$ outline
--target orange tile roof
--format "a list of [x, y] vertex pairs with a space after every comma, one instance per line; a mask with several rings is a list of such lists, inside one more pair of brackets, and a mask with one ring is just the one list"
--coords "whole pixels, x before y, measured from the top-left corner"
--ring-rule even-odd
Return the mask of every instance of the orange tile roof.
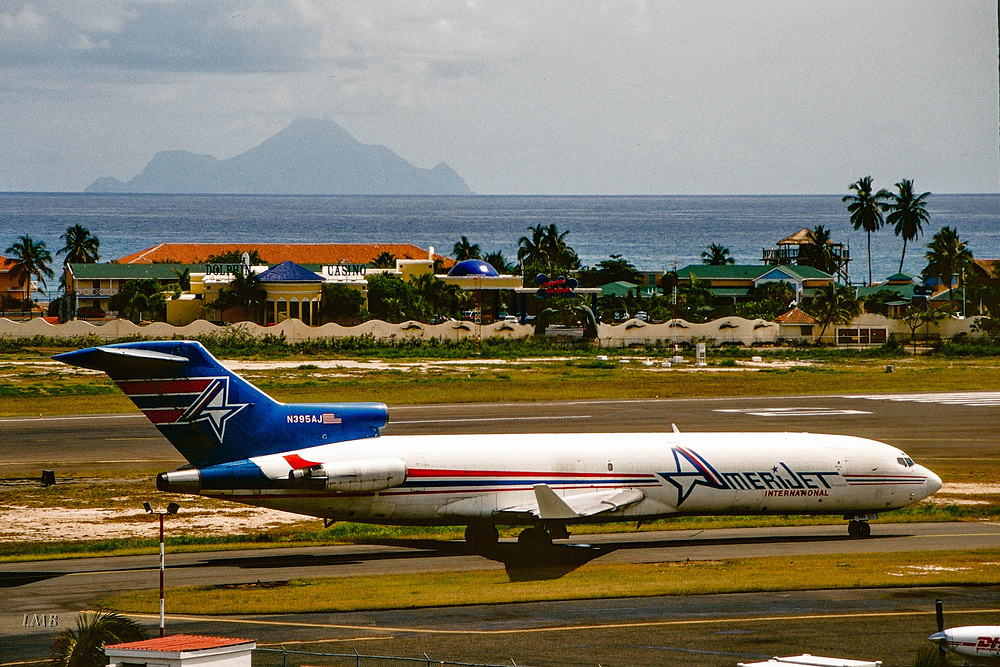
[[154, 651], [192, 651], [253, 643], [257, 640], [179, 634], [169, 636], [106, 646], [111, 649], [145, 650]]
[[[369, 263], [382, 252], [388, 252], [399, 259], [426, 259], [429, 251], [411, 244], [396, 243], [374, 244], [289, 244], [267, 243], [163, 243], [113, 261], [122, 264], [147, 263], [164, 263], [197, 264], [205, 261], [207, 257], [233, 251], [239, 252], [257, 250], [261, 258], [270, 264], [277, 264], [283, 261], [290, 260], [298, 264], [338, 264], [342, 263], [361, 264]], [[435, 258], [443, 259], [447, 267], [455, 261], [436, 253]]]
[[974, 259], [973, 262], [988, 275], [995, 275], [1000, 267], [1000, 259]]
[[786, 325], [811, 325], [818, 324], [818, 320], [814, 317], [796, 307], [789, 311], [775, 318], [775, 322]]
[[4, 272], [8, 271], [12, 268], [15, 263], [15, 261], [6, 257], [0, 256], [0, 271]]

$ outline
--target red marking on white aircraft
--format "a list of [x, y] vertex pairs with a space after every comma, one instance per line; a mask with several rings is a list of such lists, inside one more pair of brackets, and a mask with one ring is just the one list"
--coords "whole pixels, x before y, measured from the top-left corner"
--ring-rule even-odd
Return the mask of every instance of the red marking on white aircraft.
[[297, 454], [291, 454], [282, 456], [293, 469], [307, 468], [318, 465], [320, 463], [308, 461]]

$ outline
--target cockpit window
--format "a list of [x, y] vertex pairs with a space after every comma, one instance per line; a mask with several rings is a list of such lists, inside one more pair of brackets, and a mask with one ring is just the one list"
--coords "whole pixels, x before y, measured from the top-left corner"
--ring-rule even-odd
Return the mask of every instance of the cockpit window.
[[908, 457], [897, 457], [897, 461], [901, 466], [906, 467], [911, 467], [915, 465], [914, 461]]

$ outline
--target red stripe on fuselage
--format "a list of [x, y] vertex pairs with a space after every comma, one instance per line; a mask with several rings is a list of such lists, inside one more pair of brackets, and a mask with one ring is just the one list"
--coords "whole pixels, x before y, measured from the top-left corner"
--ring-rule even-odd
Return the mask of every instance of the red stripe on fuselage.
[[130, 396], [135, 395], [193, 394], [200, 394], [212, 382], [212, 378], [199, 378], [193, 379], [146, 380], [138, 381], [120, 381], [116, 383], [125, 394]]
[[613, 472], [603, 473], [554, 472], [548, 471], [540, 472], [482, 470], [454, 470], [438, 469], [408, 468], [406, 474], [408, 478], [417, 477], [471, 478], [475, 479], [484, 477], [497, 478], [530, 477], [563, 478], [593, 478], [598, 480], [607, 478], [622, 479], [648, 480], [652, 475], [641, 473], [626, 474]]

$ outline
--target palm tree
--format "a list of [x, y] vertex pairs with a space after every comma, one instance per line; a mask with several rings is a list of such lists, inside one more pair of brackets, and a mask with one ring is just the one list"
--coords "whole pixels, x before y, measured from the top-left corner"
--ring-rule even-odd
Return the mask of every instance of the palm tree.
[[28, 235], [22, 235], [17, 241], [7, 248], [4, 252], [12, 256], [14, 263], [10, 270], [11, 275], [16, 281], [25, 283], [25, 301], [30, 300], [30, 278], [34, 274], [42, 286], [46, 286], [45, 277], [53, 277], [54, 273], [48, 265], [53, 259], [44, 241], [35, 241]]
[[212, 304], [221, 311], [236, 306], [240, 306], [242, 321], [247, 319], [246, 313], [248, 306], [252, 309], [253, 321], [257, 321], [260, 308], [266, 303], [266, 292], [261, 286], [256, 274], [251, 271], [236, 273], [228, 286], [221, 291]]
[[461, 261], [469, 259], [478, 259], [482, 256], [479, 244], [471, 244], [466, 236], [462, 235], [460, 241], [454, 244], [452, 253], [457, 261]]
[[730, 250], [720, 244], [712, 243], [701, 254], [703, 264], [714, 266], [722, 266], [735, 264], [735, 259], [730, 256]]
[[441, 310], [447, 310], [450, 316], [451, 310], [449, 302], [452, 296], [449, 286], [432, 274], [428, 273], [414, 276], [410, 283], [413, 288], [421, 295], [433, 315], [441, 314]]
[[518, 259], [522, 266], [529, 265], [544, 265], [545, 261], [544, 245], [545, 243], [545, 227], [541, 224], [534, 226], [529, 226], [528, 229], [532, 232], [531, 237], [523, 236], [518, 240]]
[[185, 267], [183, 271], [178, 271], [177, 267], [172, 269], [173, 273], [177, 276], [179, 287], [183, 290], [189, 291], [191, 288], [191, 284], [190, 267]]
[[833, 251], [830, 230], [819, 224], [817, 227], [809, 231], [809, 239], [810, 243], [803, 248], [805, 255], [804, 261], [800, 258], [799, 263], [814, 267], [829, 274], [835, 274], [838, 268], [838, 261]]
[[849, 322], [852, 318], [860, 312], [860, 308], [852, 290], [843, 286], [838, 286], [832, 281], [827, 287], [822, 290], [814, 297], [811, 308], [823, 325], [818, 339], [821, 341], [829, 325]]
[[142, 640], [148, 637], [145, 629], [133, 620], [116, 613], [100, 611], [94, 614], [82, 614], [77, 618], [75, 630], [68, 628], [59, 633], [56, 637], [51, 648], [53, 667], [102, 667], [108, 663], [104, 649], [106, 645]]
[[388, 251], [383, 251], [372, 260], [372, 268], [395, 268], [395, 263], [396, 257]]
[[495, 268], [500, 274], [510, 274], [516, 271], [516, 267], [512, 266], [505, 258], [501, 250], [497, 250], [497, 251], [484, 255], [482, 259]]
[[926, 198], [932, 193], [926, 192], [914, 197], [912, 180], [905, 179], [895, 184], [898, 192], [889, 194], [890, 201], [885, 207], [889, 213], [885, 220], [886, 224], [893, 227], [895, 235], [903, 237], [903, 248], [899, 268], [902, 273], [907, 242], [917, 239], [922, 232], [922, 225], [929, 222], [929, 214], [926, 209]]
[[957, 273], [960, 277], [960, 285], [964, 285], [964, 273], [973, 262], [973, 254], [959, 238], [957, 229], [946, 226], [933, 235], [931, 242], [926, 245], [927, 251], [924, 256], [928, 263], [923, 272], [924, 277], [936, 277], [941, 285], [946, 279], [949, 292], [949, 301], [953, 296], [951, 292], [953, 276]]
[[858, 181], [850, 185], [849, 189], [855, 191], [857, 195], [847, 195], [842, 198], [842, 202], [848, 203], [848, 210], [851, 214], [850, 219], [855, 230], [865, 229], [867, 236], [869, 285], [872, 284], [871, 251], [871, 233], [880, 229], [884, 225], [883, 212], [885, 206], [891, 195], [887, 190], [881, 188], [878, 192], [872, 193], [873, 186], [871, 175], [857, 179]]
[[539, 224], [528, 228], [532, 233], [531, 238], [521, 237], [518, 242], [518, 258], [525, 270], [526, 280], [530, 273], [529, 268], [550, 274], [579, 269], [579, 259], [576, 253], [565, 241], [568, 231], [559, 232], [555, 223], [546, 226]]
[[57, 255], [66, 254], [64, 264], [75, 263], [96, 263], [99, 258], [99, 241], [96, 236], [91, 235], [88, 229], [79, 224], [67, 228], [65, 233], [59, 237], [65, 241], [65, 246], [57, 251]]

